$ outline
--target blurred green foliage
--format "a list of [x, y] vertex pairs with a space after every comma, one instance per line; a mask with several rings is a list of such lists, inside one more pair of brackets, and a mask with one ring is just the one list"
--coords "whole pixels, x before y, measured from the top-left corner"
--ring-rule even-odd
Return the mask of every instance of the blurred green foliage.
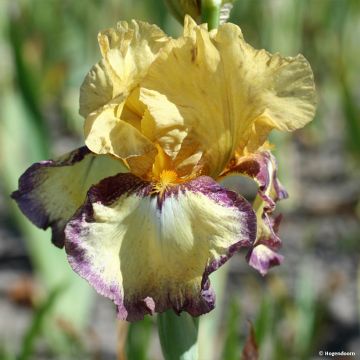
[[[74, 1], [70, 0], [2, 0], [0, 4], [0, 94], [0, 160], [2, 189], [8, 194], [16, 188], [18, 177], [32, 162], [60, 154], [82, 144], [82, 120], [78, 114], [78, 98], [80, 85], [89, 68], [99, 59], [96, 38], [98, 31], [114, 25], [117, 20], [134, 18], [156, 23], [173, 37], [180, 33], [181, 27], [168, 12], [163, 1], [101, 0]], [[237, 0], [229, 20], [240, 25], [247, 41], [256, 47], [290, 56], [301, 52], [306, 56], [313, 68], [318, 89], [319, 103], [316, 120], [299, 135], [320, 147], [329, 140], [323, 136], [330, 116], [337, 118], [332, 123], [335, 131], [344, 132], [344, 141], [351, 164], [358, 164], [360, 157], [360, 64], [359, 48], [360, 28], [360, 2], [356, 0]], [[270, 277], [269, 284], [259, 294], [261, 300], [255, 321], [255, 332], [263, 358], [290, 359], [308, 358], [317, 344], [316, 332], [321, 326], [321, 301], [315, 298], [311, 276], [304, 265], [299, 272], [294, 297], [285, 290], [275, 291], [270, 287], [282, 280]], [[86, 326], [93, 293], [84, 282], [71, 272], [62, 253], [50, 245], [49, 234], [37, 230], [23, 217], [6, 196], [11, 225], [22, 232], [36, 272], [50, 294], [51, 304], [45, 301], [45, 309], [34, 318], [43, 321], [42, 317], [66, 316], [82, 329]], [[223, 353], [224, 359], [238, 359], [246, 335], [242, 326], [246, 321], [239, 300], [228, 308]], [[148, 321], [131, 329], [128, 354], [139, 353], [128, 358], [145, 359], [152, 323]], [[49, 341], [61, 352], [69, 344], [60, 337]], [[274, 141], [282, 146], [290, 139], [288, 135], [274, 135]], [[66, 285], [65, 293], [53, 298], [54, 291], [61, 283]], [[26, 336], [23, 350], [30, 354], [31, 346]], [[12, 359], [0, 346], [0, 358]], [[212, 330], [222, 320], [218, 317], [211, 325]], [[287, 184], [291, 184], [291, 174], [284, 174]], [[141, 349], [134, 345], [140, 338], [143, 345]], [[52, 300], [58, 302], [51, 311]]]
[[58, 298], [61, 293], [64, 289], [60, 287], [57, 287], [52, 290], [44, 303], [39, 306], [34, 313], [33, 319], [31, 324], [24, 337], [20, 352], [18, 356], [18, 360], [27, 360], [31, 358], [33, 354], [36, 340], [41, 334], [43, 330], [45, 320]]

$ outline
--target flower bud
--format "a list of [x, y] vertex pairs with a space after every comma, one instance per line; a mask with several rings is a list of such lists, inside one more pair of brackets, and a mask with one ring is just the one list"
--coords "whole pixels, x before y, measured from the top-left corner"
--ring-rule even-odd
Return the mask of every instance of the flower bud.
[[168, 7], [171, 12], [181, 24], [183, 24], [183, 20], [186, 14], [190, 15], [197, 23], [201, 23], [201, 12], [202, 2], [207, 2], [214, 5], [220, 6], [220, 23], [225, 23], [228, 19], [233, 5], [232, 5], [235, 0], [214, 0], [210, 1], [202, 0], [165, 0]]
[[171, 12], [176, 18], [182, 25], [184, 17], [188, 14], [197, 22], [199, 22], [201, 18], [201, 0], [165, 0], [166, 3]]

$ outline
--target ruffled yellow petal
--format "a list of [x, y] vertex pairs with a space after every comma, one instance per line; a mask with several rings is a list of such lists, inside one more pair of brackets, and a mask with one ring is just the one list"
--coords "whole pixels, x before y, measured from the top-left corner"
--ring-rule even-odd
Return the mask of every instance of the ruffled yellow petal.
[[130, 94], [127, 98], [123, 108], [119, 108], [116, 114], [122, 120], [127, 122], [133, 126], [138, 130], [141, 131], [141, 124], [144, 113], [146, 109], [144, 105], [139, 101], [139, 89], [137, 86]]
[[[123, 22], [118, 23], [117, 28], [105, 30], [99, 34], [99, 44], [103, 58], [87, 75], [81, 88], [80, 105], [80, 114], [86, 117], [85, 124], [86, 145], [94, 152], [100, 154], [109, 153], [124, 159], [131, 157], [142, 156], [146, 153], [150, 162], [154, 160], [155, 147], [140, 133], [141, 121], [145, 108], [139, 100], [139, 91], [138, 84], [145, 75], [150, 65], [154, 60], [160, 50], [168, 40], [164, 33], [156, 26], [141, 22], [132, 21], [130, 24]], [[148, 169], [150, 166], [141, 166]]]
[[98, 64], [94, 65], [86, 77], [80, 89], [80, 102], [79, 114], [86, 118], [91, 112], [95, 111], [112, 100], [113, 96], [113, 83], [108, 73], [108, 66], [104, 60], [101, 60]]
[[[142, 133], [153, 142], [157, 142], [170, 157], [174, 159], [180, 150], [182, 142], [187, 134], [187, 129], [185, 126], [184, 121], [176, 106], [172, 103], [168, 101], [165, 95], [145, 89], [141, 89], [140, 100], [144, 99], [148, 99], [147, 103], [148, 107], [144, 114], [141, 125]], [[151, 113], [153, 108], [156, 108], [161, 115], [154, 118]], [[167, 116], [168, 115], [172, 116], [172, 125], [170, 128]]]
[[[197, 51], [194, 46], [194, 41], [190, 38], [183, 38], [173, 42], [173, 47], [169, 53], [163, 52], [157, 61], [153, 64], [145, 81], [140, 85], [147, 90], [142, 90], [140, 99], [147, 105], [150, 114], [156, 120], [152, 123], [159, 129], [153, 133], [161, 131], [162, 135], [175, 128], [180, 129], [186, 136], [186, 143], [189, 155], [200, 151], [204, 153], [205, 161], [214, 172], [220, 170], [221, 166], [227, 162], [230, 155], [230, 151], [226, 154], [223, 150], [227, 148], [232, 136], [229, 129], [225, 130], [227, 126], [223, 123], [223, 119], [216, 116], [223, 110], [216, 86], [208, 88], [209, 83], [202, 81], [216, 71], [216, 64], [212, 54], [204, 55], [205, 50], [201, 49]], [[160, 72], [167, 73], [166, 77], [160, 76]], [[181, 146], [185, 139], [178, 138]], [[194, 61], [198, 61], [198, 65], [194, 65]], [[211, 47], [209, 39], [207, 46]], [[217, 54], [213, 48], [215, 58]], [[196, 51], [199, 56], [196, 60]]]
[[209, 175], [216, 176], [222, 171], [238, 147], [258, 142], [251, 139], [254, 133], [262, 133], [261, 138], [265, 140], [269, 129], [276, 128], [282, 130], [293, 130], [302, 126], [312, 119], [315, 107], [315, 95], [311, 68], [303, 57], [285, 58], [254, 49], [244, 41], [241, 31], [236, 25], [226, 24], [209, 33], [204, 26], [197, 26], [188, 18], [185, 22], [184, 37], [170, 42], [151, 66], [147, 75], [141, 85], [140, 100], [147, 106], [156, 128], [153, 133], [164, 133], [180, 127], [186, 136], [180, 143], [193, 148], [190, 154], [203, 152], [201, 162], [207, 166]]
[[142, 78], [158, 52], [167, 40], [166, 35], [156, 26], [141, 22], [132, 21], [129, 25], [127, 22], [119, 22], [116, 29], [112, 28], [99, 33], [98, 38], [100, 48], [103, 58], [100, 62], [93, 67], [86, 77], [81, 87], [80, 94], [80, 114], [85, 117], [91, 112], [96, 110], [118, 96], [126, 96], [136, 85]]
[[239, 28], [235, 25], [227, 23], [221, 26], [213, 37], [215, 45], [222, 55], [224, 67], [232, 69], [236, 75], [232, 81], [239, 81], [242, 76], [242, 83], [238, 89], [244, 93], [244, 99], [248, 100], [251, 106], [253, 101], [261, 111], [263, 123], [268, 123], [280, 130], [291, 131], [302, 127], [312, 120], [315, 112], [316, 98], [314, 81], [311, 67], [305, 58], [301, 54], [294, 57], [282, 57], [278, 54], [273, 55], [264, 50], [256, 50], [246, 43]]
[[100, 33], [98, 38], [101, 51], [104, 58], [110, 66], [112, 79], [114, 84], [114, 96], [125, 93], [134, 88], [147, 72], [149, 66], [153, 61], [159, 51], [168, 40], [165, 34], [157, 26], [146, 23], [133, 20], [130, 24], [124, 21], [119, 22], [116, 29], [111, 28]]
[[[157, 151], [155, 145], [144, 136], [133, 126], [127, 122], [122, 120], [115, 115], [116, 108], [124, 106], [124, 102], [117, 107], [111, 106], [98, 112], [90, 113], [85, 124], [86, 144], [90, 149], [98, 154], [112, 154], [122, 159], [127, 160], [130, 166], [130, 170], [135, 174], [142, 175], [148, 171], [152, 165]], [[135, 162], [134, 159], [140, 157]]]

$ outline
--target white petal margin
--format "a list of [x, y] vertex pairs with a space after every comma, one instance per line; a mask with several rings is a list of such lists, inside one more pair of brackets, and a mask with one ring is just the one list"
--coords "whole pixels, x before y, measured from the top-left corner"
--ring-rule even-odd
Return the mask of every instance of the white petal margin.
[[120, 174], [104, 180], [89, 191], [87, 201], [67, 225], [65, 246], [72, 268], [83, 277], [101, 294], [113, 300], [117, 306], [118, 318], [130, 321], [142, 319], [144, 315], [164, 311], [171, 308], [177, 312], [186, 311], [194, 317], [208, 312], [214, 308], [215, 299], [210, 287], [208, 275], [224, 263], [243, 246], [251, 246], [256, 236], [256, 217], [249, 203], [233, 192], [225, 190], [209, 177], [201, 177], [189, 182], [169, 188], [162, 196], [152, 193], [152, 185], [130, 174]]
[[86, 194], [90, 187], [106, 177], [114, 175], [120, 172], [127, 172], [127, 169], [121, 160], [113, 158], [107, 155], [97, 155], [93, 153], [86, 147], [81, 147], [67, 154], [56, 160], [47, 160], [36, 163], [29, 167], [19, 179], [19, 189], [12, 194], [13, 199], [15, 200], [23, 213], [38, 227], [43, 229], [52, 228], [52, 242], [59, 247], [64, 247], [64, 228], [68, 220], [73, 216], [75, 212], [83, 203], [86, 197]]

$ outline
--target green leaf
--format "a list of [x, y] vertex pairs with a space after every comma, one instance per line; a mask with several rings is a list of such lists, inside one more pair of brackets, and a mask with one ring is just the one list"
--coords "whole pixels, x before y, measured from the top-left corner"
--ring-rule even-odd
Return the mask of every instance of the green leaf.
[[225, 342], [223, 350], [223, 354], [222, 358], [228, 360], [236, 360], [240, 359], [241, 350], [240, 347], [240, 336], [239, 332], [240, 314], [240, 309], [237, 301], [233, 300], [230, 307], [228, 315], [228, 319], [226, 329], [227, 333]]
[[128, 333], [127, 338], [126, 350], [127, 358], [129, 359], [144, 360], [148, 359], [147, 355], [152, 331], [153, 327], [153, 323], [150, 317], [145, 317], [143, 321], [134, 322], [130, 324]]
[[261, 302], [259, 312], [258, 312], [255, 324], [256, 339], [257, 339], [259, 345], [261, 345], [265, 339], [268, 334], [270, 333], [274, 323], [274, 318], [275, 306], [271, 295], [267, 296], [269, 297], [264, 297]]
[[0, 345], [0, 359], [3, 360], [15, 360], [15, 356], [9, 353], [6, 349], [1, 343]]
[[162, 349], [165, 360], [198, 360], [198, 345], [197, 341], [198, 335], [198, 319], [192, 317], [188, 314], [184, 312], [177, 316], [172, 310], [170, 310], [158, 315], [157, 319], [158, 323], [158, 330]]
[[359, 323], [360, 321], [360, 263], [359, 263], [357, 271], [357, 302], [358, 318]]
[[33, 353], [34, 346], [37, 339], [41, 333], [47, 316], [51, 311], [59, 297], [62, 291], [64, 291], [64, 286], [59, 286], [51, 291], [45, 302], [41, 305], [39, 307], [35, 313], [31, 324], [24, 337], [20, 353], [17, 360], [28, 360]]
[[315, 303], [316, 299], [313, 271], [311, 264], [305, 263], [300, 265], [299, 277], [296, 283], [296, 308], [298, 313], [297, 320], [297, 327], [294, 348], [295, 354], [304, 358], [308, 354], [312, 341], [314, 333], [315, 317]]
[[33, 125], [33, 132], [36, 133], [37, 145], [46, 157], [48, 154], [48, 142], [47, 131], [44, 118], [41, 111], [39, 98], [36, 94], [38, 88], [37, 83], [33, 80], [32, 75], [25, 62], [23, 55], [23, 39], [21, 32], [21, 20], [12, 15], [9, 21], [9, 43], [12, 49], [16, 73], [16, 80], [22, 97], [21, 97], [28, 111], [28, 119]]
[[347, 130], [348, 143], [350, 150], [359, 154], [360, 154], [360, 124], [359, 120], [360, 108], [357, 104], [355, 99], [347, 82], [344, 75], [340, 78], [340, 92], [342, 100], [343, 111], [345, 115]]

